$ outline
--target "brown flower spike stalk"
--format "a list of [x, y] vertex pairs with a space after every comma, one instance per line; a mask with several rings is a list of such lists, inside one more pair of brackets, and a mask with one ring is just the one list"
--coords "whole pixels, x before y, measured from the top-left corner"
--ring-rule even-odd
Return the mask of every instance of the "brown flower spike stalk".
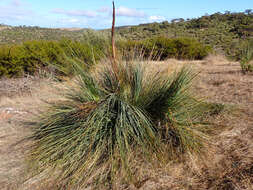
[[115, 6], [114, 1], [112, 2], [113, 6], [113, 14], [112, 29], [111, 33], [112, 45], [112, 54], [113, 62], [116, 62], [116, 56], [115, 41], [114, 37], [115, 25]]
[[120, 84], [122, 82], [119, 76], [119, 69], [118, 64], [116, 58], [116, 54], [115, 39], [115, 6], [114, 1], [112, 2], [113, 8], [113, 13], [112, 17], [113, 15], [112, 26], [111, 34], [112, 50], [112, 63], [111, 61], [113, 71], [114, 71], [116, 77]]

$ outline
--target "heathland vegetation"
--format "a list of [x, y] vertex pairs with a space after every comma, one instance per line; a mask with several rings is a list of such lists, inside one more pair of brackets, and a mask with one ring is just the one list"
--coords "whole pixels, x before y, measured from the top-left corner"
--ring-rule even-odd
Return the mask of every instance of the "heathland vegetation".
[[21, 43], [26, 41], [37, 40], [60, 40], [63, 38], [68, 38], [74, 40], [78, 40], [82, 38], [84, 30], [85, 31], [87, 30], [83, 29], [78, 29], [74, 30], [68, 29], [62, 29], [44, 28], [38, 27], [22, 26], [14, 27], [6, 25], [0, 25], [0, 45], [5, 44], [16, 44]]
[[[21, 76], [25, 74], [33, 75], [37, 72], [44, 70], [52, 72], [59, 75], [71, 75], [71, 70], [69, 62], [72, 59], [77, 59], [81, 62], [85, 63], [84, 66], [91, 65], [97, 61], [105, 57], [110, 47], [108, 46], [109, 40], [99, 35], [89, 33], [88, 37], [83, 37], [81, 41], [75, 41], [66, 39], [58, 41], [30, 41], [15, 45], [4, 45], [0, 47], [0, 76], [12, 77], [15, 76]], [[144, 59], [159, 59], [164, 60], [168, 58], [187, 59], [203, 59], [211, 51], [210, 47], [205, 46], [193, 39], [179, 38], [181, 39], [171, 39], [159, 37], [139, 42], [135, 42], [124, 40], [117, 40], [118, 49], [118, 53], [125, 58], [134, 51], [141, 51]]]
[[150, 38], [150, 36], [163, 36], [169, 38], [193, 38], [204, 44], [212, 47], [218, 52], [224, 53], [228, 56], [236, 59], [240, 59], [240, 52], [245, 46], [244, 42], [253, 38], [253, 12], [250, 10], [246, 10], [245, 12], [237, 13], [226, 12], [225, 14], [220, 13], [216, 13], [211, 15], [206, 15], [199, 18], [193, 19], [189, 19], [185, 20], [181, 18], [172, 20], [170, 23], [166, 21], [161, 23], [157, 23], [143, 24], [137, 26], [121, 27], [117, 28], [117, 33], [121, 36], [127, 38], [127, 39], [138, 40], [145, 38]]

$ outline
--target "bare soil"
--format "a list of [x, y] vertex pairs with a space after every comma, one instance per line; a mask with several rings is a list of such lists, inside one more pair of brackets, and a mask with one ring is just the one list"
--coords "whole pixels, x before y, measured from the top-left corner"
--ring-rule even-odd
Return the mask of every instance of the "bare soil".
[[2, 30], [9, 29], [11, 27], [2, 26], [1, 28], [0, 26], [0, 32]]
[[[152, 63], [164, 70], [172, 68], [179, 67], [184, 64], [190, 64], [200, 72], [199, 76], [196, 80], [194, 87], [196, 94], [206, 99], [211, 102], [221, 103], [232, 106], [233, 110], [226, 110], [223, 114], [216, 116], [213, 120], [219, 127], [215, 133], [211, 138], [211, 144], [206, 154], [201, 160], [193, 155], [186, 155], [184, 161], [168, 163], [167, 167], [163, 168], [150, 169], [150, 167], [145, 165], [140, 165], [141, 173], [138, 183], [131, 185], [116, 184], [115, 189], [126, 189], [130, 190], [134, 189], [149, 190], [191, 190], [195, 189], [226, 190], [253, 190], [253, 74], [242, 75], [239, 63], [230, 62], [221, 57], [210, 57], [203, 61], [185, 61], [169, 60], [165, 62]], [[15, 144], [30, 133], [30, 129], [22, 122], [27, 118], [33, 117], [44, 104], [42, 100], [55, 100], [60, 98], [55, 87], [61, 85], [48, 79], [41, 79], [35, 80], [29, 79], [25, 86], [21, 83], [26, 79], [14, 80], [6, 80], [0, 81], [0, 189], [6, 190], [27, 189], [42, 189], [39, 184], [31, 188], [31, 181], [24, 182], [25, 166], [25, 143], [21, 143]]]

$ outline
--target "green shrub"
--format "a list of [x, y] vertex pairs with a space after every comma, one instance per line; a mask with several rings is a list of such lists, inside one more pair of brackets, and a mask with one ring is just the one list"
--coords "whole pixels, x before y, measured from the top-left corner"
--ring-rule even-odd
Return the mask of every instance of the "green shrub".
[[[53, 70], [56, 75], [71, 75], [73, 72], [72, 67], [69, 60], [78, 58], [80, 63], [86, 65], [90, 65], [98, 61], [103, 57], [104, 57], [111, 51], [109, 45], [109, 39], [99, 34], [91, 33], [87, 33], [81, 41], [72, 41], [68, 39], [63, 39], [59, 41], [29, 41], [19, 45], [3, 46], [0, 47], [0, 76], [8, 76], [6, 77], [20, 76], [25, 74], [29, 74], [33, 75], [41, 69], [46, 70]], [[126, 41], [118, 40], [117, 44], [119, 48], [119, 54], [123, 54], [123, 57], [126, 59], [129, 53], [135, 54], [136, 52], [141, 51], [144, 58], [148, 58], [151, 56], [155, 61], [159, 57], [163, 60], [168, 58], [187, 59], [202, 59], [210, 52], [210, 48], [202, 45], [197, 41], [190, 39], [171, 39], [161, 37], [140, 41]]]
[[71, 59], [77, 59], [85, 65], [90, 65], [97, 61], [104, 56], [105, 48], [105, 44], [98, 44], [98, 43], [91, 48], [91, 44], [83, 42], [72, 41], [67, 39], [64, 39], [57, 42], [55, 41], [33, 41], [25, 42], [21, 45], [3, 46], [0, 47], [0, 77], [5, 76], [9, 77], [18, 76], [26, 74], [35, 74], [39, 69], [43, 69], [47, 70], [51, 68], [58, 74], [70, 75], [73, 73], [71, 64], [70, 63]]
[[243, 73], [252, 72], [253, 72], [253, 61], [252, 63], [253, 57], [253, 41], [249, 42], [248, 42], [247, 46], [242, 52], [241, 60], [240, 62], [241, 68]]
[[101, 69], [97, 69], [92, 73], [87, 73], [77, 64], [73, 65], [77, 70], [76, 85], [67, 92], [65, 101], [55, 102], [50, 105], [49, 110], [43, 110], [41, 117], [34, 124], [34, 132], [31, 138], [35, 141], [29, 159], [32, 169], [37, 168], [38, 172], [48, 171], [53, 177], [57, 177], [55, 183], [59, 183], [59, 187], [66, 189], [85, 186], [86, 181], [92, 179], [113, 181], [120, 175], [129, 180], [133, 179], [136, 165], [135, 161], [139, 159], [147, 161], [164, 159], [175, 155], [179, 156], [184, 152], [201, 152], [206, 138], [205, 130], [209, 127], [202, 122], [202, 117], [207, 108], [204, 103], [193, 97], [189, 90], [191, 82], [196, 75], [188, 68], [184, 68], [179, 72], [170, 75], [150, 70], [147, 63], [141, 63], [120, 61], [115, 64], [102, 64]]
[[240, 63], [242, 70], [242, 71], [244, 74], [248, 72], [253, 72], [253, 64], [251, 64], [243, 61]]
[[134, 49], [137, 50], [142, 51], [144, 57], [146, 58], [150, 56], [152, 54], [154, 57], [156, 60], [157, 56], [162, 60], [164, 60], [170, 58], [182, 59], [195, 60], [203, 59], [205, 57], [210, 53], [212, 49], [208, 46], [205, 46], [193, 39], [185, 38], [171, 39], [163, 37], [155, 37], [157, 38], [153, 38], [141, 41], [123, 41], [118, 43], [118, 45], [121, 51], [130, 51]]
[[[17, 76], [23, 74], [34, 74], [41, 68], [46, 68], [50, 64], [55, 64], [53, 63], [62, 64], [63, 60], [62, 59], [64, 53], [60, 47], [56, 42], [36, 41], [32, 41], [30, 42], [26, 42], [21, 45], [5, 46], [0, 47], [0, 65], [8, 71], [4, 74], [1, 74], [1, 76], [5, 75], [9, 77]], [[9, 52], [8, 53], [3, 52]]]
[[14, 76], [19, 76], [23, 74], [23, 70], [21, 65], [19, 64], [18, 63], [17, 58], [16, 60], [13, 56], [13, 52], [15, 51], [16, 53], [17, 49], [16, 48], [12, 48], [8, 46], [4, 46], [0, 48], [0, 77], [3, 76], [9, 77]]

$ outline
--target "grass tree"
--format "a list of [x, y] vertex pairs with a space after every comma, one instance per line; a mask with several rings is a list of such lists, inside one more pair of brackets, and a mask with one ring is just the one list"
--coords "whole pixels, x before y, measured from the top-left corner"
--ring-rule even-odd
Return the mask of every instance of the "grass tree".
[[149, 63], [131, 60], [126, 61], [115, 58], [113, 53], [113, 59], [103, 62], [101, 68], [89, 73], [85, 71], [77, 64], [73, 63], [76, 72], [75, 85], [69, 88], [64, 101], [55, 102], [50, 105], [49, 109], [43, 112], [41, 116], [35, 123], [32, 137], [34, 144], [29, 156], [29, 162], [39, 173], [45, 171], [56, 177], [60, 187], [81, 187], [91, 180], [106, 180], [112, 183], [120, 173], [127, 180], [134, 179], [134, 161], [140, 159], [146, 162], [161, 161], [166, 157], [171, 157], [175, 155], [180, 155], [185, 152], [200, 153], [207, 138], [206, 133], [208, 125], [203, 122], [203, 116], [208, 109], [207, 105], [193, 96], [190, 89], [192, 81], [197, 75], [190, 68], [184, 67], [179, 71], [169, 74], [149, 69]]

